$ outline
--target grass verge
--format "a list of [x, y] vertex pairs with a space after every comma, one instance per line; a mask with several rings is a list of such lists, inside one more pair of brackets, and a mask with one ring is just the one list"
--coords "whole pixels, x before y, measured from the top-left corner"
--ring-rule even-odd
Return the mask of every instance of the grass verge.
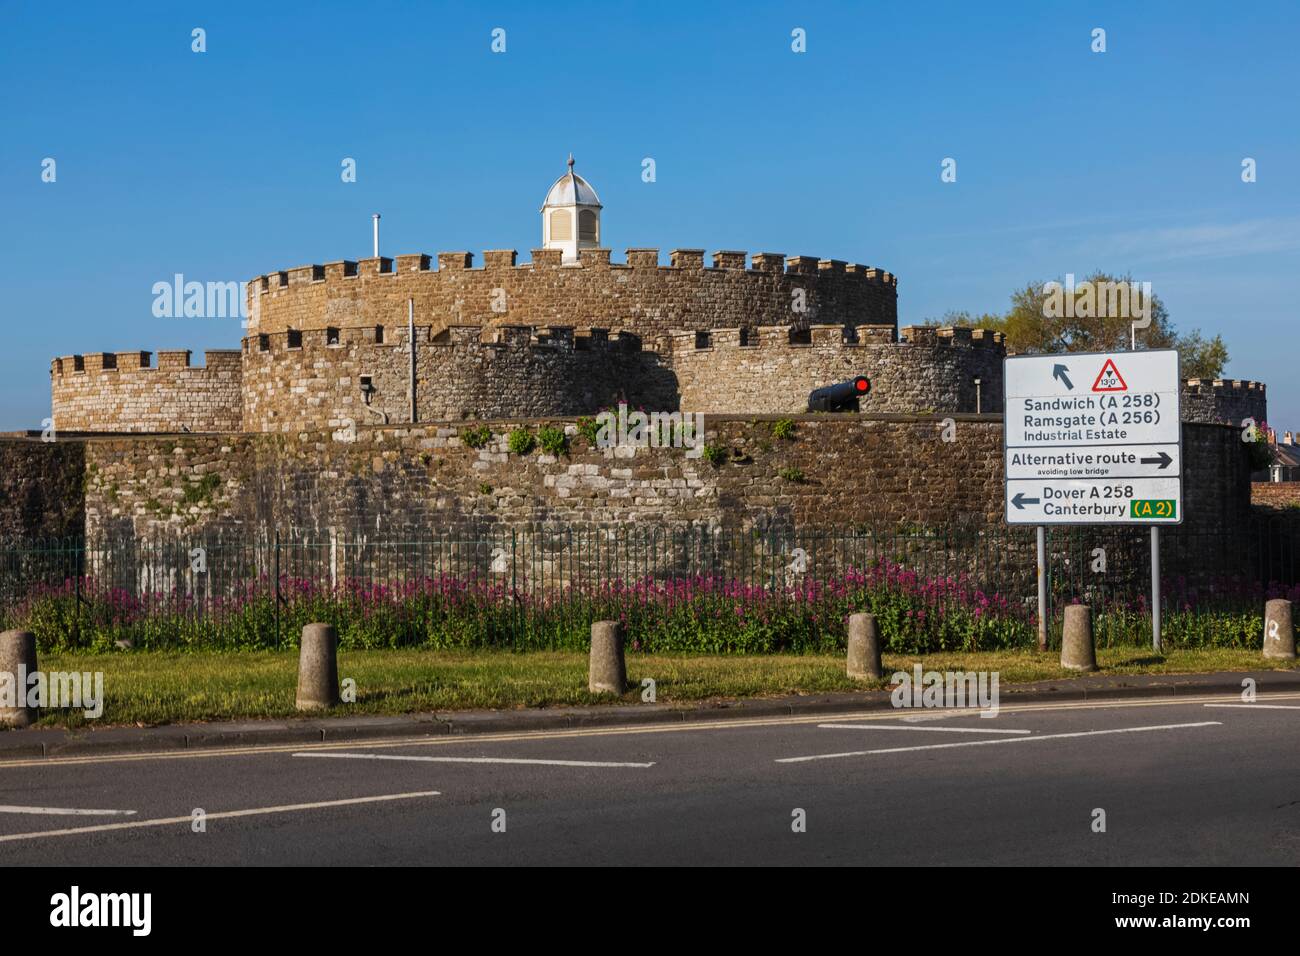
[[[39, 722], [43, 727], [124, 724], [150, 725], [208, 720], [293, 717], [297, 652], [202, 653], [146, 652], [46, 655], [40, 662], [42, 671], [101, 671], [104, 675], [104, 711], [100, 720], [88, 721], [81, 711], [47, 710]], [[334, 715], [389, 714], [480, 708], [506, 709], [619, 702], [612, 695], [596, 696], [586, 691], [586, 654], [571, 652], [514, 653], [501, 651], [357, 650], [340, 653], [340, 678], [356, 681], [357, 701], [334, 709]], [[843, 655], [672, 655], [628, 653], [627, 661], [630, 690], [621, 701], [639, 702], [643, 678], [654, 679], [658, 703], [850, 691], [870, 686], [847, 679]], [[1140, 648], [1099, 648], [1100, 674], [1188, 673], [1239, 670], [1291, 669], [1293, 662], [1265, 661], [1257, 650], [1208, 648], [1169, 651], [1160, 657]], [[919, 662], [926, 670], [998, 671], [1002, 684], [1078, 676], [1060, 668], [1058, 652], [1004, 651], [884, 656], [886, 673], [910, 669]]]

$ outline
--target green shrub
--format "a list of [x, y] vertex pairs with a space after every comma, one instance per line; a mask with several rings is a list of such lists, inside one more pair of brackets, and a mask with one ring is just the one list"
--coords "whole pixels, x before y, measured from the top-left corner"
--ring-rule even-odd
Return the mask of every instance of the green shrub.
[[712, 443], [706, 443], [703, 448], [702, 452], [704, 457], [709, 463], [715, 467], [719, 467], [727, 458], [727, 453], [726, 449], [719, 445]]
[[478, 449], [486, 446], [493, 436], [490, 428], [486, 425], [463, 428], [460, 434], [461, 441], [467, 446], [473, 449]]
[[806, 480], [804, 473], [798, 468], [787, 467], [779, 470], [778, 475], [783, 479], [795, 483], [804, 483]]
[[576, 424], [578, 433], [585, 439], [589, 446], [596, 447], [600, 426], [596, 419], [591, 417], [579, 417]]
[[511, 431], [508, 436], [508, 447], [511, 452], [518, 455], [525, 455], [532, 451], [535, 444], [534, 435], [526, 428], [520, 427]]
[[781, 419], [772, 423], [771, 428], [772, 435], [777, 439], [793, 440], [796, 429], [795, 423], [790, 419]]
[[543, 450], [548, 454], [559, 456], [567, 453], [568, 447], [568, 438], [562, 428], [553, 426], [545, 426], [539, 429], [537, 438]]

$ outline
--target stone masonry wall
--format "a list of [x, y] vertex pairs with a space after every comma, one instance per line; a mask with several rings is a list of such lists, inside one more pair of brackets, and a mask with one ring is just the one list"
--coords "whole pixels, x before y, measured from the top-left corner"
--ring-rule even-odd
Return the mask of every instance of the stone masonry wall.
[[[465, 446], [452, 425], [359, 428], [354, 441], [339, 441], [326, 431], [290, 435], [160, 436], [86, 439], [86, 525], [90, 536], [129, 537], [162, 533], [204, 537], [263, 538], [272, 533], [420, 538], [460, 527], [481, 532], [523, 529], [546, 523], [850, 531], [856, 528], [947, 527], [1003, 528], [1002, 427], [997, 417], [956, 415], [956, 441], [943, 442], [941, 416], [796, 416], [793, 438], [775, 438], [771, 426], [776, 417], [708, 420], [709, 441], [726, 450], [727, 459], [716, 467], [679, 449], [597, 450], [573, 432], [568, 456], [510, 454], [505, 447], [506, 424], [497, 424], [493, 440], [481, 450]], [[1233, 427], [1184, 425], [1186, 531], [1226, 536], [1241, 527], [1249, 514], [1249, 478], [1244, 450]]]
[[87, 472], [84, 455], [86, 448], [84, 442], [70, 441], [45, 442], [35, 438], [12, 436], [0, 438], [0, 542], [29, 542], [38, 538], [62, 538], [82, 535], [85, 526], [84, 487]]
[[1210, 422], [1240, 426], [1243, 420], [1249, 418], [1260, 424], [1267, 420], [1266, 388], [1264, 384], [1256, 381], [1228, 380], [1207, 380], [1191, 379], [1183, 383], [1180, 402], [1183, 421]]
[[190, 350], [159, 351], [157, 367], [150, 367], [150, 352], [93, 353], [55, 358], [51, 366], [52, 413], [56, 431], [193, 432], [242, 431], [242, 357], [237, 350], [206, 351], [204, 367], [190, 367]]
[[1253, 505], [1270, 509], [1300, 509], [1300, 481], [1287, 481], [1283, 482], [1253, 482], [1251, 486], [1251, 500]]
[[748, 270], [746, 252], [715, 252], [712, 267], [704, 267], [704, 250], [673, 250], [669, 267], [658, 266], [658, 249], [629, 249], [626, 263], [611, 263], [609, 250], [581, 250], [579, 263], [562, 265], [560, 250], [532, 250], [532, 261], [518, 266], [514, 250], [486, 251], [483, 268], [471, 268], [472, 253], [439, 253], [435, 261], [424, 254], [310, 265], [257, 277], [248, 284], [249, 333], [342, 326], [405, 325], [408, 298], [414, 299], [415, 321], [439, 331], [450, 325], [559, 324], [580, 327], [624, 328], [646, 339], [676, 330], [733, 326], [744, 320], [756, 325], [804, 323], [897, 324], [897, 280], [892, 274], [866, 266], [802, 256], [787, 259], [780, 253], [756, 253]]
[[[665, 410], [676, 408], [676, 382], [655, 353], [642, 351], [637, 337], [595, 329], [575, 335], [573, 328], [500, 327], [495, 329], [453, 326], [432, 337], [430, 327], [416, 327], [416, 392], [418, 421], [455, 421], [470, 419], [592, 414], [625, 399], [630, 405]], [[374, 328], [339, 328], [336, 344], [329, 344], [326, 328], [302, 331], [299, 346], [290, 347], [288, 333], [260, 333], [244, 340], [244, 428], [250, 431], [294, 431], [392, 423], [409, 422], [410, 354], [406, 326], [383, 328], [381, 339]], [[368, 405], [363, 390], [363, 377], [370, 382]]]
[[979, 405], [984, 412], [1001, 412], [1004, 349], [1001, 334], [983, 330], [910, 327], [904, 330], [904, 343], [894, 342], [893, 326], [860, 326], [855, 330], [858, 342], [845, 342], [841, 325], [814, 325], [807, 344], [790, 344], [791, 327], [715, 330], [707, 335], [684, 333], [673, 336], [672, 364], [678, 380], [682, 410], [722, 414], [807, 412], [807, 397], [813, 389], [864, 375], [871, 380], [871, 391], [859, 401], [860, 412], [976, 412], [976, 378], [980, 379]]

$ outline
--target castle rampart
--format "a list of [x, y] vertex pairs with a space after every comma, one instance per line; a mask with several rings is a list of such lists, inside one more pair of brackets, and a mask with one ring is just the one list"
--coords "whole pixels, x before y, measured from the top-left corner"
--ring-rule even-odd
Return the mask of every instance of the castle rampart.
[[1005, 356], [1002, 334], [980, 329], [905, 327], [901, 342], [895, 342], [893, 325], [857, 326], [850, 341], [843, 326], [817, 324], [806, 330], [791, 326], [721, 329], [672, 335], [672, 365], [677, 378], [682, 410], [722, 414], [806, 412], [808, 395], [813, 389], [863, 375], [871, 380], [871, 390], [859, 403], [861, 412], [957, 412], [1002, 411], [1002, 363]]
[[54, 359], [51, 368], [52, 407], [55, 430], [130, 432], [226, 432], [242, 430], [242, 364], [239, 350], [212, 350], [205, 352], [205, 366], [190, 366], [190, 350], [159, 350], [157, 366], [150, 365], [150, 351], [75, 354]]
[[[429, 326], [416, 326], [416, 405], [419, 421], [437, 421], [590, 414], [621, 401], [663, 410], [676, 406], [676, 388], [671, 374], [656, 353], [643, 350], [637, 335], [597, 328], [506, 326], [491, 328], [453, 325], [436, 332]], [[244, 429], [251, 431], [288, 431], [407, 422], [410, 414], [410, 354], [406, 327], [396, 328], [339, 328], [255, 334], [244, 340]]]
[[1266, 389], [1264, 383], [1254, 381], [1190, 379], [1184, 382], [1181, 395], [1181, 411], [1183, 420], [1234, 425], [1241, 427], [1244, 420], [1251, 419], [1257, 424], [1267, 421]]
[[583, 249], [577, 262], [563, 264], [559, 249], [533, 250], [531, 262], [519, 264], [515, 250], [485, 251], [481, 268], [473, 268], [471, 252], [416, 254], [309, 265], [256, 277], [248, 285], [249, 332], [267, 333], [327, 326], [360, 327], [406, 325], [408, 298], [414, 301], [416, 321], [438, 331], [452, 325], [564, 324], [633, 329], [645, 337], [681, 329], [709, 329], [734, 325], [742, 318], [755, 325], [808, 324], [897, 324], [897, 280], [891, 273], [865, 266], [804, 256], [787, 258], [778, 253], [756, 253], [747, 269], [745, 251], [720, 251], [706, 267], [703, 249], [674, 249], [668, 266], [660, 266], [658, 249], [628, 249], [625, 263], [611, 263], [609, 249]]

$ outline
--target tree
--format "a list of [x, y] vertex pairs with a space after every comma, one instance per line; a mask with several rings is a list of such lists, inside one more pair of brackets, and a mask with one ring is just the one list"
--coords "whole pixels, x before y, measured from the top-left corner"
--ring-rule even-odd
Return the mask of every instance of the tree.
[[1009, 353], [1100, 352], [1128, 350], [1133, 322], [1146, 323], [1136, 331], [1141, 348], [1177, 348], [1180, 353], [1184, 378], [1218, 378], [1228, 362], [1228, 351], [1220, 336], [1206, 340], [1197, 329], [1182, 335], [1174, 329], [1165, 306], [1146, 284], [1137, 284], [1128, 276], [1119, 277], [1097, 272], [1067, 287], [1063, 282], [1030, 283], [1012, 294], [1010, 311], [1000, 316], [985, 314], [976, 319], [966, 312], [946, 312], [942, 324], [987, 328], [1004, 333]]

